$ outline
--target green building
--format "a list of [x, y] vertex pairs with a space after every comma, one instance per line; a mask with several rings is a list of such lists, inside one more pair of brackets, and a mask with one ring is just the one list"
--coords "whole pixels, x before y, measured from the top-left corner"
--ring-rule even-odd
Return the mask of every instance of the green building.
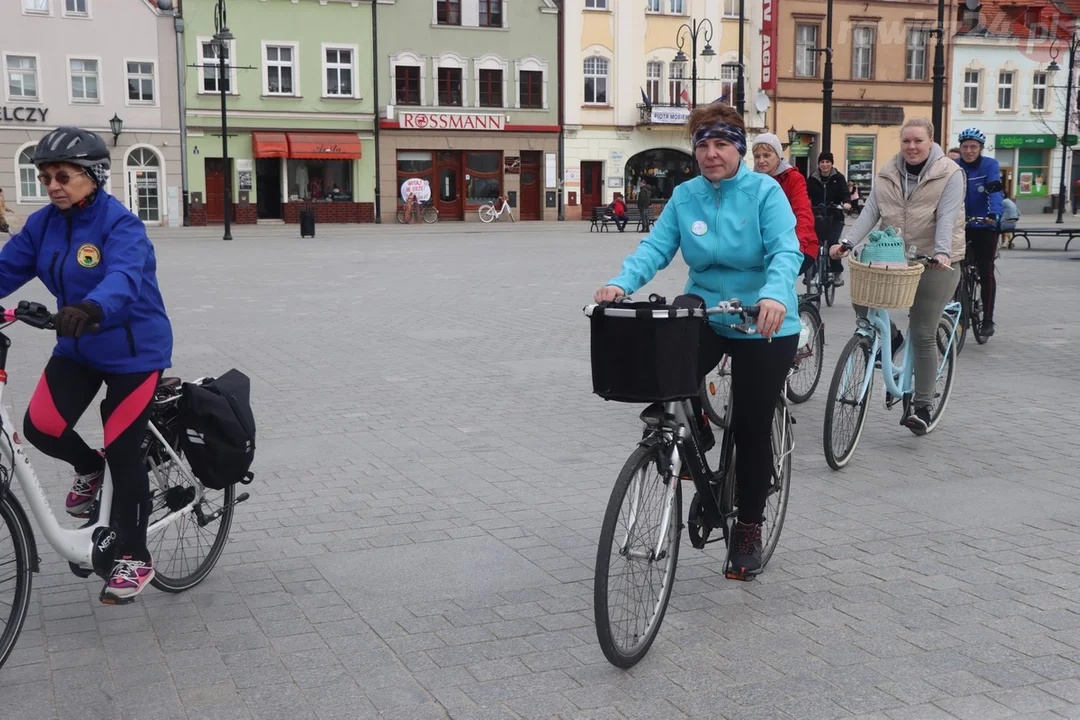
[[558, 127], [558, 8], [555, 0], [384, 0], [377, 5], [380, 178], [381, 212], [388, 222], [402, 204], [402, 187], [422, 188], [439, 210], [441, 219], [477, 219], [476, 207], [503, 194], [509, 198], [516, 217], [527, 220], [556, 219]]
[[[370, 222], [374, 220], [375, 120], [372, 63], [372, 8], [370, 0], [227, 0], [225, 24], [231, 33], [225, 53], [230, 69], [219, 77], [215, 20], [216, 0], [183, 0], [182, 9], [186, 63], [187, 158], [191, 225], [221, 222], [229, 211], [235, 223], [297, 222], [300, 210], [313, 209], [319, 222]], [[226, 90], [229, 160], [226, 168], [221, 139], [221, 87]], [[232, 198], [225, 199], [226, 173], [231, 175]]]

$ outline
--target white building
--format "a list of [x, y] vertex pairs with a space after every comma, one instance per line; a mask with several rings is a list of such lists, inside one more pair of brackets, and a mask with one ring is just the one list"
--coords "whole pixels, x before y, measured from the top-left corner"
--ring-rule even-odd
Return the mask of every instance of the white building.
[[[1056, 208], [1055, 199], [1059, 191], [1062, 155], [1061, 137], [1064, 133], [1068, 63], [1068, 36], [1072, 18], [1039, 6], [1027, 7], [985, 1], [977, 21], [972, 16], [953, 39], [950, 110], [948, 147], [958, 146], [958, 134], [967, 127], [977, 127], [988, 137], [983, 153], [999, 160], [1007, 196], [1014, 199], [1023, 215], [1040, 214]], [[1069, 135], [1076, 135], [1078, 126], [1074, 109]], [[1070, 170], [1066, 167], [1066, 184], [1068, 196]]]
[[[97, 131], [112, 147], [112, 171], [108, 189], [150, 225], [179, 221], [181, 174], [176, 38], [172, 15], [163, 13], [147, 0], [3, 0], [0, 4], [0, 70], [3, 74], [3, 103], [0, 109], [0, 184], [17, 228], [27, 215], [49, 202], [44, 188], [36, 181], [37, 170], [30, 161], [37, 141], [56, 126], [75, 125]], [[114, 136], [110, 120], [121, 120], [120, 134]]]
[[[667, 199], [675, 185], [696, 173], [684, 124], [689, 113], [687, 98], [692, 97], [692, 65], [673, 62], [681, 49], [689, 60], [693, 60], [692, 44], [683, 24], [694, 26], [704, 22], [697, 41], [697, 100], [700, 105], [723, 97], [734, 106], [739, 69], [738, 26], [739, 0], [567, 0], [565, 7], [565, 64], [563, 95], [565, 104], [565, 198], [567, 219], [590, 218], [592, 207], [609, 203], [616, 191], [632, 200], [642, 176], [653, 186], [656, 203]], [[745, 19], [742, 62], [744, 68], [746, 121], [750, 135], [765, 127], [766, 113], [759, 111], [762, 3], [756, 0], [743, 0]]]

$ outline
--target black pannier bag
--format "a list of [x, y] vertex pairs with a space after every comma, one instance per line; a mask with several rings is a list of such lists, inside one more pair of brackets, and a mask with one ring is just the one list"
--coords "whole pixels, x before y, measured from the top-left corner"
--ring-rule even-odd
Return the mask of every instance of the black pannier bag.
[[605, 303], [587, 308], [591, 327], [591, 357], [593, 392], [607, 400], [636, 403], [664, 402], [697, 396], [700, 382], [697, 373], [698, 349], [705, 316], [703, 307], [686, 307], [686, 303], [700, 304], [700, 299], [695, 296], [679, 296], [671, 306], [649, 302]]
[[250, 379], [244, 374], [234, 368], [219, 377], [206, 380], [200, 384], [184, 383], [179, 404], [179, 417], [181, 446], [195, 476], [208, 488], [219, 490], [239, 482], [250, 482], [253, 476], [249, 471], [254, 457], [256, 432], [254, 416], [250, 404]]

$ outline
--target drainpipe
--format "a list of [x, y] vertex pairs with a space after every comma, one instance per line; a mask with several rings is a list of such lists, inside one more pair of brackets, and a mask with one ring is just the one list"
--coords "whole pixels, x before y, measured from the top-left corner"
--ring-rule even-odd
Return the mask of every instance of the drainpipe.
[[381, 121], [380, 117], [379, 90], [379, 59], [377, 39], [377, 10], [378, 0], [372, 0], [371, 22], [372, 26], [373, 95], [374, 101], [374, 113], [373, 130], [375, 150], [374, 195], [374, 207], [375, 223], [381, 224], [381, 195], [380, 172], [381, 167], [380, 156], [380, 127]]
[[564, 80], [565, 0], [561, 0], [558, 4], [557, 48], [558, 60], [557, 72], [559, 92], [556, 93], [558, 106], [557, 120], [559, 125], [559, 130], [557, 154], [557, 176], [556, 180], [557, 194], [558, 221], [565, 221], [564, 201], [565, 153], [565, 121], [564, 112], [565, 108], [564, 95]]
[[179, 101], [179, 121], [182, 185], [182, 223], [185, 227], [190, 226], [189, 202], [188, 165], [186, 125], [186, 70], [184, 52], [184, 21], [180, 14], [181, 10], [177, 8], [174, 15], [174, 26], [176, 41], [178, 91]]

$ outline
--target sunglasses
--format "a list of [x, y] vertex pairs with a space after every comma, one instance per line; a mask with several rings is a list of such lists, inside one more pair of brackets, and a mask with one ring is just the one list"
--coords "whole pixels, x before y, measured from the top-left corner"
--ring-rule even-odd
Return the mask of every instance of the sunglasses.
[[87, 175], [86, 172], [69, 173], [66, 171], [61, 171], [53, 175], [46, 173], [42, 173], [38, 174], [37, 178], [41, 184], [46, 186], [50, 185], [54, 177], [60, 185], [65, 186], [76, 176], [81, 175]]

